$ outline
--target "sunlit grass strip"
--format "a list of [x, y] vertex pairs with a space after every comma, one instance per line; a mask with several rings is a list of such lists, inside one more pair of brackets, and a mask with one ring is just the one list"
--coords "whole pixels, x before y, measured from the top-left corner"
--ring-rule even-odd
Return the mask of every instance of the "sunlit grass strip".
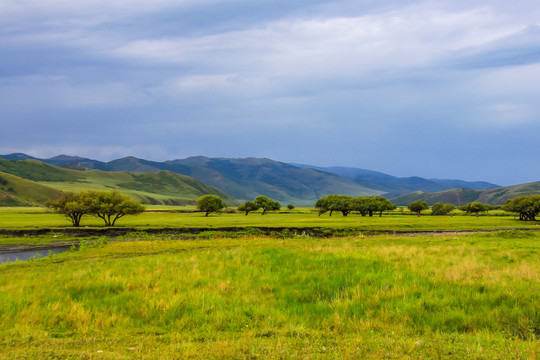
[[169, 356], [202, 358], [297, 357], [326, 358], [419, 358], [533, 358], [538, 346], [540, 278], [539, 236], [531, 233], [496, 233], [478, 235], [430, 237], [386, 237], [326, 239], [289, 239], [251, 238], [204, 241], [149, 241], [120, 243], [26, 263], [2, 265], [0, 269], [0, 320], [2, 324], [0, 345], [3, 356], [96, 356], [125, 357], [156, 358]]
[[[540, 229], [540, 222], [520, 221], [511, 216], [438, 216], [424, 215], [419, 217], [408, 215], [400, 215], [364, 217], [355, 214], [344, 217], [339, 214], [318, 216], [314, 213], [305, 212], [277, 213], [270, 213], [266, 215], [254, 214], [247, 216], [238, 213], [234, 214], [225, 213], [206, 217], [200, 213], [155, 212], [149, 211], [137, 216], [123, 217], [116, 226], [141, 229], [156, 228], [212, 228], [235, 227], [313, 227], [354, 229], [360, 231], [380, 230], [393, 231], [461, 231], [468, 230], [525, 228]], [[71, 228], [71, 223], [62, 216], [42, 209], [32, 208], [24, 208], [6, 209], [0, 208], [0, 229], [51, 229]], [[103, 221], [96, 217], [89, 216], [82, 218], [81, 227], [103, 227]]]

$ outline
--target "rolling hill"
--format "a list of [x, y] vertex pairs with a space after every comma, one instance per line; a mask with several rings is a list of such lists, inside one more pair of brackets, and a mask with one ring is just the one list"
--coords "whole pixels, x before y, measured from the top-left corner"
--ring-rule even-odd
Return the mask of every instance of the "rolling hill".
[[540, 194], [540, 181], [536, 182], [484, 190], [464, 189], [454, 189], [433, 193], [418, 191], [390, 199], [395, 204], [399, 206], [405, 206], [411, 202], [419, 199], [425, 201], [430, 205], [440, 202], [445, 203], [451, 203], [458, 206], [466, 204], [474, 201], [478, 201], [493, 205], [503, 205], [506, 200], [523, 195]]
[[[148, 203], [177, 201], [172, 199], [193, 200], [200, 191], [197, 187], [207, 185], [240, 200], [250, 200], [262, 194], [285, 203], [311, 206], [318, 198], [333, 193], [353, 196], [366, 195], [382, 195], [401, 205], [405, 205], [416, 199], [422, 199], [431, 204], [442, 202], [460, 205], [476, 200], [492, 204], [502, 204], [505, 200], [522, 194], [539, 193], [538, 183], [534, 183], [503, 187], [487, 182], [444, 179], [427, 179], [419, 177], [396, 177], [376, 171], [347, 167], [319, 167], [307, 165], [285, 163], [263, 158], [245, 158], [241, 159], [197, 157], [159, 162], [130, 157], [104, 162], [76, 156], [61, 155], [47, 159], [37, 159], [21, 153], [0, 155], [0, 159], [23, 160], [35, 164], [31, 171], [22, 167], [17, 170], [17, 160], [8, 165], [0, 163], [0, 170], [59, 189], [64, 188], [79, 189], [89, 185], [104, 188], [118, 188]], [[61, 166], [52, 172], [45, 163]], [[191, 177], [200, 181], [197, 185], [191, 183]], [[173, 174], [187, 176], [177, 180]], [[235, 201], [229, 198], [228, 202]]]
[[60, 196], [60, 191], [56, 189], [28, 180], [9, 174], [0, 171], [0, 206], [28, 206], [43, 205], [47, 200], [52, 200]]
[[498, 185], [482, 181], [470, 181], [446, 179], [427, 179], [415, 176], [411, 177], [397, 177], [379, 172], [357, 168], [345, 167], [315, 167], [310, 165], [296, 164], [294, 165], [305, 168], [312, 168], [331, 173], [354, 181], [360, 185], [366, 187], [379, 190], [385, 192], [385, 196], [390, 198], [416, 191], [431, 192], [436, 192], [458, 188], [479, 189], [488, 189], [500, 187]]
[[[82, 171], [63, 168], [43, 163], [37, 160], [8, 160], [0, 159], [0, 172], [5, 173], [5, 177], [8, 182], [5, 188], [12, 187], [16, 190], [18, 189], [12, 183], [17, 179], [29, 189], [40, 189], [40, 191], [21, 190], [15, 198], [34, 203], [43, 203], [60, 190], [65, 191], [79, 191], [87, 189], [108, 190], [116, 190], [137, 199], [146, 204], [159, 204], [178, 205], [192, 203], [199, 197], [206, 194], [212, 194], [220, 196], [228, 205], [235, 205], [239, 203], [232, 197], [215, 188], [208, 186], [193, 178], [168, 171], [162, 171], [145, 173], [115, 172], [98, 170]], [[35, 193], [41, 193], [43, 197], [38, 197]], [[16, 200], [8, 200], [12, 203]]]
[[[68, 168], [80, 170], [100, 169], [106, 171], [153, 172], [164, 170], [189, 176], [218, 189], [240, 200], [251, 200], [260, 195], [264, 195], [284, 203], [292, 203], [296, 205], [313, 205], [318, 198], [326, 195], [335, 193], [347, 195], [381, 195], [382, 191], [365, 187], [343, 177], [314, 169], [300, 168], [289, 164], [268, 159], [254, 158], [235, 159], [221, 158], [210, 158], [200, 156], [162, 162], [156, 162], [130, 157], [114, 160], [106, 163], [84, 158], [61, 155], [53, 158], [40, 160], [47, 163], [51, 163]], [[26, 155], [21, 154], [0, 155], [0, 157], [8, 159], [24, 159]]]

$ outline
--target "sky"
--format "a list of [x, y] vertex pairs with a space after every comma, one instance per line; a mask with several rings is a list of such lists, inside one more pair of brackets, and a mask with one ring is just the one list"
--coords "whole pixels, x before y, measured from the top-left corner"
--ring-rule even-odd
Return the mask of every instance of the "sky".
[[504, 186], [540, 180], [540, 2], [533, 0], [446, 1], [306, 0], [0, 0], [0, 155], [19, 151], [39, 158], [65, 154], [107, 161], [127, 156], [162, 161], [200, 155], [216, 157], [263, 157], [281, 161], [326, 166], [349, 166], [385, 172], [391, 175], [490, 181]]

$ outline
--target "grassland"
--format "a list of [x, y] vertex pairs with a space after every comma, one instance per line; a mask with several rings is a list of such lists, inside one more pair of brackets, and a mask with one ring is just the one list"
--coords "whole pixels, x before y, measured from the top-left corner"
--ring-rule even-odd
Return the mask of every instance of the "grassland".
[[[257, 211], [246, 216], [241, 213], [231, 213], [213, 214], [207, 217], [200, 213], [190, 212], [178, 212], [182, 209], [189, 210], [194, 208], [174, 207], [170, 211], [154, 207], [141, 215], [122, 218], [118, 223], [118, 227], [127, 227], [140, 229], [157, 228], [212, 228], [235, 227], [288, 227], [297, 228], [320, 227], [334, 229], [350, 229], [360, 231], [462, 231], [508, 229], [540, 229], [540, 222], [525, 222], [516, 220], [513, 216], [502, 214], [498, 216], [436, 216], [424, 215], [420, 217], [409, 215], [388, 215], [369, 217], [362, 217], [358, 215], [351, 215], [344, 217], [337, 213], [330, 217], [326, 214], [319, 217], [313, 209], [305, 208], [286, 213], [282, 212], [275, 212], [262, 216]], [[68, 228], [71, 224], [63, 216], [52, 213], [42, 208], [26, 208], [0, 208], [0, 228], [7, 229], [52, 228]], [[99, 227], [103, 225], [102, 219], [94, 217], [84, 217], [80, 225], [91, 227]]]
[[486, 234], [402, 237], [385, 236], [315, 239], [301, 236], [285, 239], [257, 237], [187, 241], [156, 240], [150, 237], [137, 241], [111, 243], [28, 262], [0, 265], [0, 359], [20, 358], [155, 359], [159, 358], [256, 359], [536, 359], [539, 351], [540, 295], [540, 235], [536, 232], [498, 232]]

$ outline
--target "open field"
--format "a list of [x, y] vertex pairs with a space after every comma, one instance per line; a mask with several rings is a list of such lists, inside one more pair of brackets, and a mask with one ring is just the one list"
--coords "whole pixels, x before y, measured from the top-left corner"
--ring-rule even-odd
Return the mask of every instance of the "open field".
[[[212, 214], [206, 218], [202, 213], [183, 213], [172, 211], [149, 210], [138, 216], [127, 216], [118, 220], [117, 227], [127, 227], [140, 229], [151, 228], [202, 228], [239, 227], [292, 227], [299, 228], [316, 227], [353, 229], [360, 231], [467, 231], [521, 228], [538, 229], [540, 222], [527, 222], [515, 220], [513, 216], [437, 216], [423, 215], [419, 217], [411, 215], [388, 215], [369, 217], [362, 217], [355, 214], [343, 217], [339, 212], [330, 217], [327, 213], [319, 216], [312, 210], [305, 208], [288, 213], [269, 213], [263, 216], [258, 213], [251, 213], [247, 216], [241, 213], [227, 214]], [[62, 216], [50, 212], [42, 208], [0, 208], [0, 229], [56, 228], [71, 228], [71, 223]], [[99, 218], [87, 216], [82, 219], [81, 226], [96, 227], [103, 226], [103, 221]]]
[[285, 358], [314, 359], [536, 359], [539, 351], [540, 297], [540, 234], [536, 232], [498, 232], [486, 234], [401, 237], [385, 236], [316, 239], [299, 236], [288, 239], [251, 237], [192, 241], [152, 240], [110, 243], [28, 262], [0, 265], [0, 358], [74, 358], [117, 359], [140, 358], [276, 359]]

